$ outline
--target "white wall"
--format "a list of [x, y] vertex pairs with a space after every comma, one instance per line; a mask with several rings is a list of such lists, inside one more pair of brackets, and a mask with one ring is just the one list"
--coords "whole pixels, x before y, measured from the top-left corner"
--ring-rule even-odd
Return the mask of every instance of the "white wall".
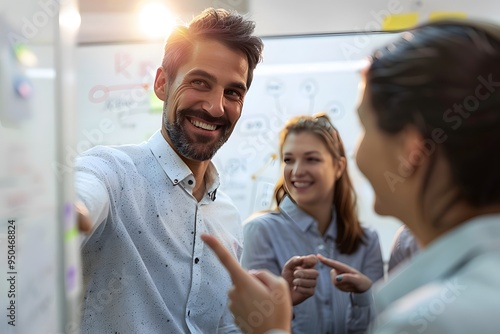
[[[187, 0], [180, 2], [169, 0], [162, 0], [176, 12], [181, 20], [188, 20], [204, 6], [222, 7], [249, 11], [249, 15], [257, 22], [256, 31], [261, 36], [362, 31], [378, 30], [385, 15], [393, 13], [419, 12], [420, 21], [426, 20], [431, 12], [440, 11], [466, 12], [469, 17], [479, 17], [499, 22], [500, 2], [493, 0], [352, 0], [345, 1], [333, 0]], [[114, 0], [81, 0], [82, 14], [82, 25], [80, 31], [79, 41], [87, 43], [107, 41], [134, 41], [142, 38], [134, 22], [135, 18], [130, 9], [132, 0], [128, 0], [126, 6]], [[19, 29], [24, 28], [30, 30], [27, 26], [31, 23], [37, 31], [33, 38], [43, 42], [51, 39], [53, 31], [43, 23], [43, 13], [53, 16], [52, 6], [42, 5], [59, 2], [54, 0], [23, 0], [18, 2], [4, 1], [0, 2], [0, 12], [4, 12], [10, 24]], [[100, 5], [106, 11], [97, 11]]]
[[418, 12], [420, 22], [427, 20], [430, 13], [438, 11], [443, 12], [465, 12], [470, 18], [474, 17], [500, 22], [500, 2], [493, 0], [413, 0], [409, 1], [397, 0], [351, 0], [347, 1], [331, 0], [313, 0], [309, 1], [297, 0], [274, 0], [270, 1], [250, 0], [249, 7], [251, 16], [256, 22], [256, 30], [258, 34], [267, 36], [274, 35], [306, 34], [363, 31], [375, 31], [380, 29], [385, 16], [389, 14], [397, 14], [411, 12]]

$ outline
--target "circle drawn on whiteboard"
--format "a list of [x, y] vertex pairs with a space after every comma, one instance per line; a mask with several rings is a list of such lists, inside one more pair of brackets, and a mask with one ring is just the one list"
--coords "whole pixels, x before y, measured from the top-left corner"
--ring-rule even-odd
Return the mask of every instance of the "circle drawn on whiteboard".
[[240, 121], [239, 123], [240, 127], [239, 127], [242, 135], [254, 135], [259, 134], [266, 130], [267, 126], [266, 124], [266, 120], [264, 116], [256, 115]]
[[343, 118], [345, 114], [345, 110], [343, 106], [340, 102], [336, 101], [331, 101], [326, 105], [325, 109], [329, 116], [332, 120], [338, 120]]
[[277, 97], [283, 94], [285, 89], [284, 85], [281, 81], [274, 79], [272, 79], [267, 82], [266, 89], [267, 93], [272, 96]]
[[300, 87], [300, 91], [303, 95], [307, 97], [311, 97], [317, 94], [318, 90], [318, 87], [316, 82], [312, 79], [307, 79], [302, 83]]

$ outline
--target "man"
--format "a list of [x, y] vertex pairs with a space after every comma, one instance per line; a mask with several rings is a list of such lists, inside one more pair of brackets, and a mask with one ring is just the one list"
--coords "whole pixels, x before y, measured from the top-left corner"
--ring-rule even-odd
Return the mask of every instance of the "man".
[[96, 147], [83, 154], [76, 162], [76, 190], [82, 205], [77, 206], [80, 228], [90, 232], [82, 247], [83, 269], [85, 288], [82, 327], [82, 333], [220, 333], [239, 332], [227, 307], [227, 290], [231, 284], [229, 277], [214, 255], [200, 239], [200, 233], [209, 233], [217, 236], [236, 258], [241, 257], [242, 237], [239, 213], [227, 196], [217, 191], [219, 184], [218, 173], [210, 160], [228, 138], [241, 114], [244, 98], [253, 78], [253, 71], [261, 58], [263, 46], [261, 39], [253, 36], [254, 23], [237, 14], [223, 10], [207, 9], [199, 15], [186, 27], [177, 27], [167, 41], [162, 65], [157, 71], [154, 87], [155, 94], [164, 102], [162, 128], [143, 144], [112, 147]]

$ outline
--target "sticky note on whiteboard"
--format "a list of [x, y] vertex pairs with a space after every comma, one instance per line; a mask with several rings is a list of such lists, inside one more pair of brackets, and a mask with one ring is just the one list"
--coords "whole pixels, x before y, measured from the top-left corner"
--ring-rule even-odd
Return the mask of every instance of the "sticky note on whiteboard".
[[410, 13], [395, 14], [389, 15], [385, 17], [382, 26], [382, 30], [403, 30], [411, 28], [417, 25], [418, 21], [418, 13], [414, 12], [408, 12]]
[[467, 15], [466, 14], [465, 12], [431, 12], [429, 16], [429, 20], [431, 21], [434, 20], [450, 18], [458, 18], [465, 19]]

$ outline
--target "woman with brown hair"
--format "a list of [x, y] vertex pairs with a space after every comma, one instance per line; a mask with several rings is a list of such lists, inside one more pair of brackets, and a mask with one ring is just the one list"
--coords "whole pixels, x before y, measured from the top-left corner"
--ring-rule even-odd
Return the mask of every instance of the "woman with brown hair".
[[[378, 236], [375, 230], [361, 226], [356, 213], [356, 199], [348, 173], [344, 147], [338, 132], [325, 114], [313, 116], [301, 116], [293, 118], [287, 123], [280, 136], [280, 151], [283, 167], [283, 174], [275, 189], [276, 210], [251, 218], [244, 226], [244, 250], [241, 264], [248, 269], [267, 269], [275, 274], [281, 274], [290, 284], [295, 317], [292, 322], [292, 332], [297, 333], [346, 333], [366, 330], [370, 319], [370, 284], [383, 276], [383, 264]], [[296, 260], [298, 269], [304, 268], [299, 259], [306, 257], [316, 259], [316, 254], [339, 261], [357, 270], [356, 277], [342, 271], [333, 273], [336, 286], [331, 285], [331, 267], [318, 262], [316, 269], [319, 274], [315, 286], [304, 286], [303, 271], [294, 278], [294, 270], [287, 270], [285, 264]], [[304, 289], [315, 289], [313, 298], [304, 299], [310, 295]]]

